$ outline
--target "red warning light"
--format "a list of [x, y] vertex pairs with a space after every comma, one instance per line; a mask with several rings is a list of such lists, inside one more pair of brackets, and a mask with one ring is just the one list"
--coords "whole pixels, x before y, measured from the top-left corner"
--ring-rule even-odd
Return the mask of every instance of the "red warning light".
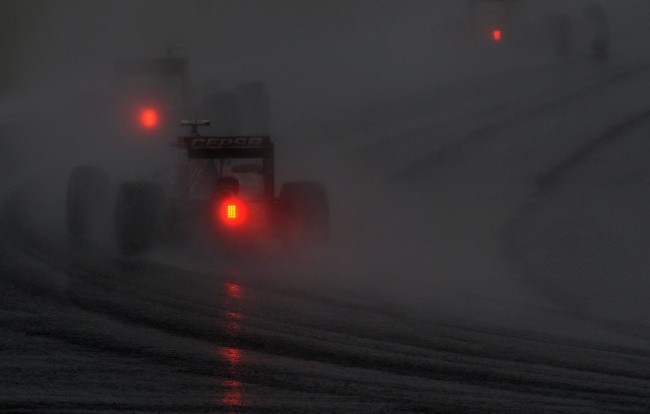
[[226, 208], [226, 213], [228, 221], [229, 220], [235, 220], [237, 217], [237, 204], [228, 204]]
[[159, 118], [158, 114], [156, 110], [152, 108], [145, 108], [140, 115], [140, 121], [143, 127], [150, 129], [155, 128], [158, 124]]
[[248, 209], [246, 204], [237, 198], [230, 198], [221, 202], [218, 207], [218, 216], [221, 223], [231, 226], [236, 226], [241, 224], [247, 220], [248, 214]]
[[492, 33], [492, 37], [495, 42], [500, 42], [502, 39], [502, 30], [500, 29], [494, 29]]

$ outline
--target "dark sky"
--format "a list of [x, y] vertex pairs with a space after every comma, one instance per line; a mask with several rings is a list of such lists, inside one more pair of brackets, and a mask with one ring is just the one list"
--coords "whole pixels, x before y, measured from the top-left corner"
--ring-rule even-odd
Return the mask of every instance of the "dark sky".
[[[41, 72], [45, 66], [48, 73], [103, 66], [117, 56], [157, 56], [167, 44], [179, 48], [177, 53], [189, 55], [197, 68], [204, 62], [218, 62], [218, 69], [225, 73], [238, 64], [276, 66], [285, 60], [299, 60], [303, 55], [309, 61], [311, 51], [322, 50], [326, 53], [340, 52], [340, 59], [347, 59], [346, 51], [367, 55], [377, 42], [383, 42], [380, 48], [389, 50], [399, 46], [388, 41], [395, 27], [399, 27], [403, 36], [420, 36], [434, 26], [426, 27], [428, 22], [435, 21], [440, 14], [429, 2], [419, 1], [405, 2], [364, 0], [351, 2], [338, 0], [324, 1], [287, 0], [281, 1], [164, 1], [156, 0], [133, 1], [55, 1], [29, 2], [5, 1], [5, 7], [22, 22], [11, 27], [11, 38], [26, 46], [18, 51], [27, 64], [21, 67], [28, 72]], [[431, 13], [419, 21], [412, 21], [413, 13], [418, 9]], [[330, 55], [332, 67], [338, 64], [336, 57]], [[16, 43], [7, 45], [16, 54]]]
[[[476, 76], [494, 64], [495, 54], [473, 57], [474, 49], [463, 42], [466, 26], [468, 2], [456, 0], [317, 0], [240, 0], [234, 1], [116, 0], [0, 0], [3, 20], [0, 44], [3, 56], [2, 85], [43, 91], [52, 86], [73, 85], [88, 89], [106, 79], [113, 60], [120, 57], [150, 57], [163, 55], [167, 46], [176, 46], [175, 53], [189, 57], [192, 81], [195, 86], [218, 83], [226, 87], [241, 81], [261, 78], [287, 98], [285, 102], [295, 102], [311, 95], [310, 101], [323, 100], [331, 104], [358, 99], [360, 104], [373, 99], [377, 94], [394, 95], [441, 83], [451, 78], [465, 79], [472, 70]], [[640, 29], [650, 4], [642, 0], [602, 2], [612, 17], [615, 35]], [[527, 1], [523, 16], [542, 33], [545, 16], [555, 12], [567, 12], [579, 17], [582, 8], [592, 0], [559, 1]], [[519, 64], [531, 56], [520, 56], [512, 64]], [[285, 111], [300, 111], [299, 107], [288, 107]]]

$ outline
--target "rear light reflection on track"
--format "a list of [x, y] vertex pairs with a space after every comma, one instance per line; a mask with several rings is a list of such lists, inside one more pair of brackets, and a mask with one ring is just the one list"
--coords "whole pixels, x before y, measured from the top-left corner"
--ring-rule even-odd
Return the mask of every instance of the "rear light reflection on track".
[[[224, 370], [220, 384], [221, 388], [219, 401], [221, 405], [236, 412], [242, 409], [244, 403], [243, 384], [241, 380], [241, 368], [243, 357], [243, 353], [241, 349], [233, 345], [228, 346], [223, 346], [218, 348], [218, 354], [224, 365]], [[243, 316], [240, 312], [243, 291], [242, 286], [237, 283], [229, 281], [223, 284], [223, 297], [225, 308], [224, 316], [225, 342], [231, 344], [236, 344], [242, 327], [241, 322]], [[236, 277], [238, 272], [231, 270], [226, 272], [229, 277]]]
[[234, 369], [240, 364], [242, 356], [242, 352], [238, 348], [230, 347], [221, 347], [220, 350], [220, 354], [225, 361], [230, 365], [230, 372], [234, 374], [237, 372]]
[[242, 316], [239, 312], [227, 311], [226, 314], [226, 331], [229, 336], [233, 337], [237, 336], [240, 332], [241, 328], [240, 320]]
[[224, 394], [221, 399], [221, 404], [227, 407], [236, 408], [242, 407], [243, 403], [242, 392], [243, 385], [240, 381], [231, 379], [222, 381], [222, 385], [225, 390], [228, 390]]
[[229, 298], [234, 299], [240, 299], [241, 297], [241, 286], [235, 283], [229, 282], [225, 283], [226, 292]]

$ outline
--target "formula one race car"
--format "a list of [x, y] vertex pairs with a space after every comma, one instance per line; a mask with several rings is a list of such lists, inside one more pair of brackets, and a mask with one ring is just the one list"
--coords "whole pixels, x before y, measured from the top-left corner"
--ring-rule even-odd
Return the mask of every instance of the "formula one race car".
[[[124, 254], [130, 255], [143, 252], [157, 239], [163, 242], [185, 240], [190, 234], [208, 234], [221, 242], [231, 245], [241, 242], [261, 240], [279, 240], [289, 252], [322, 247], [326, 244], [329, 234], [329, 214], [328, 197], [323, 184], [313, 181], [285, 182], [276, 198], [274, 170], [274, 147], [269, 136], [200, 136], [198, 127], [210, 125], [208, 120], [183, 121], [182, 125], [192, 128], [188, 136], [179, 136], [174, 146], [181, 152], [183, 160], [168, 183], [141, 181], [124, 182], [119, 185], [115, 199], [114, 220], [115, 236], [119, 250]], [[93, 222], [108, 199], [108, 174], [98, 167], [80, 166], [73, 169], [69, 178], [67, 194], [67, 226], [69, 234], [74, 237], [88, 236]]]

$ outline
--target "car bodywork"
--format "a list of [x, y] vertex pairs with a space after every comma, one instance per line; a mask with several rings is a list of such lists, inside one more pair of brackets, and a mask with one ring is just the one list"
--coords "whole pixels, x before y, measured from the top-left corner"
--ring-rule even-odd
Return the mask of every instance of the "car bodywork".
[[[278, 241], [290, 252], [312, 251], [323, 248], [329, 239], [329, 206], [327, 192], [321, 183], [313, 181], [297, 181], [285, 183], [277, 196], [275, 187], [274, 145], [269, 136], [201, 136], [197, 127], [209, 125], [209, 121], [183, 121], [182, 126], [191, 127], [191, 134], [179, 136], [174, 144], [184, 161], [177, 165], [172, 191], [166, 191], [159, 182], [141, 181], [127, 181], [119, 184], [115, 198], [114, 219], [115, 237], [119, 250], [124, 254], [131, 255], [146, 251], [156, 240], [171, 244], [186, 240], [193, 235], [207, 235], [222, 245], [235, 246], [260, 241]], [[99, 200], [111, 198], [103, 195], [107, 190], [108, 174], [99, 167], [79, 166], [72, 171], [68, 182], [67, 213], [68, 233], [75, 238], [87, 236]]]

